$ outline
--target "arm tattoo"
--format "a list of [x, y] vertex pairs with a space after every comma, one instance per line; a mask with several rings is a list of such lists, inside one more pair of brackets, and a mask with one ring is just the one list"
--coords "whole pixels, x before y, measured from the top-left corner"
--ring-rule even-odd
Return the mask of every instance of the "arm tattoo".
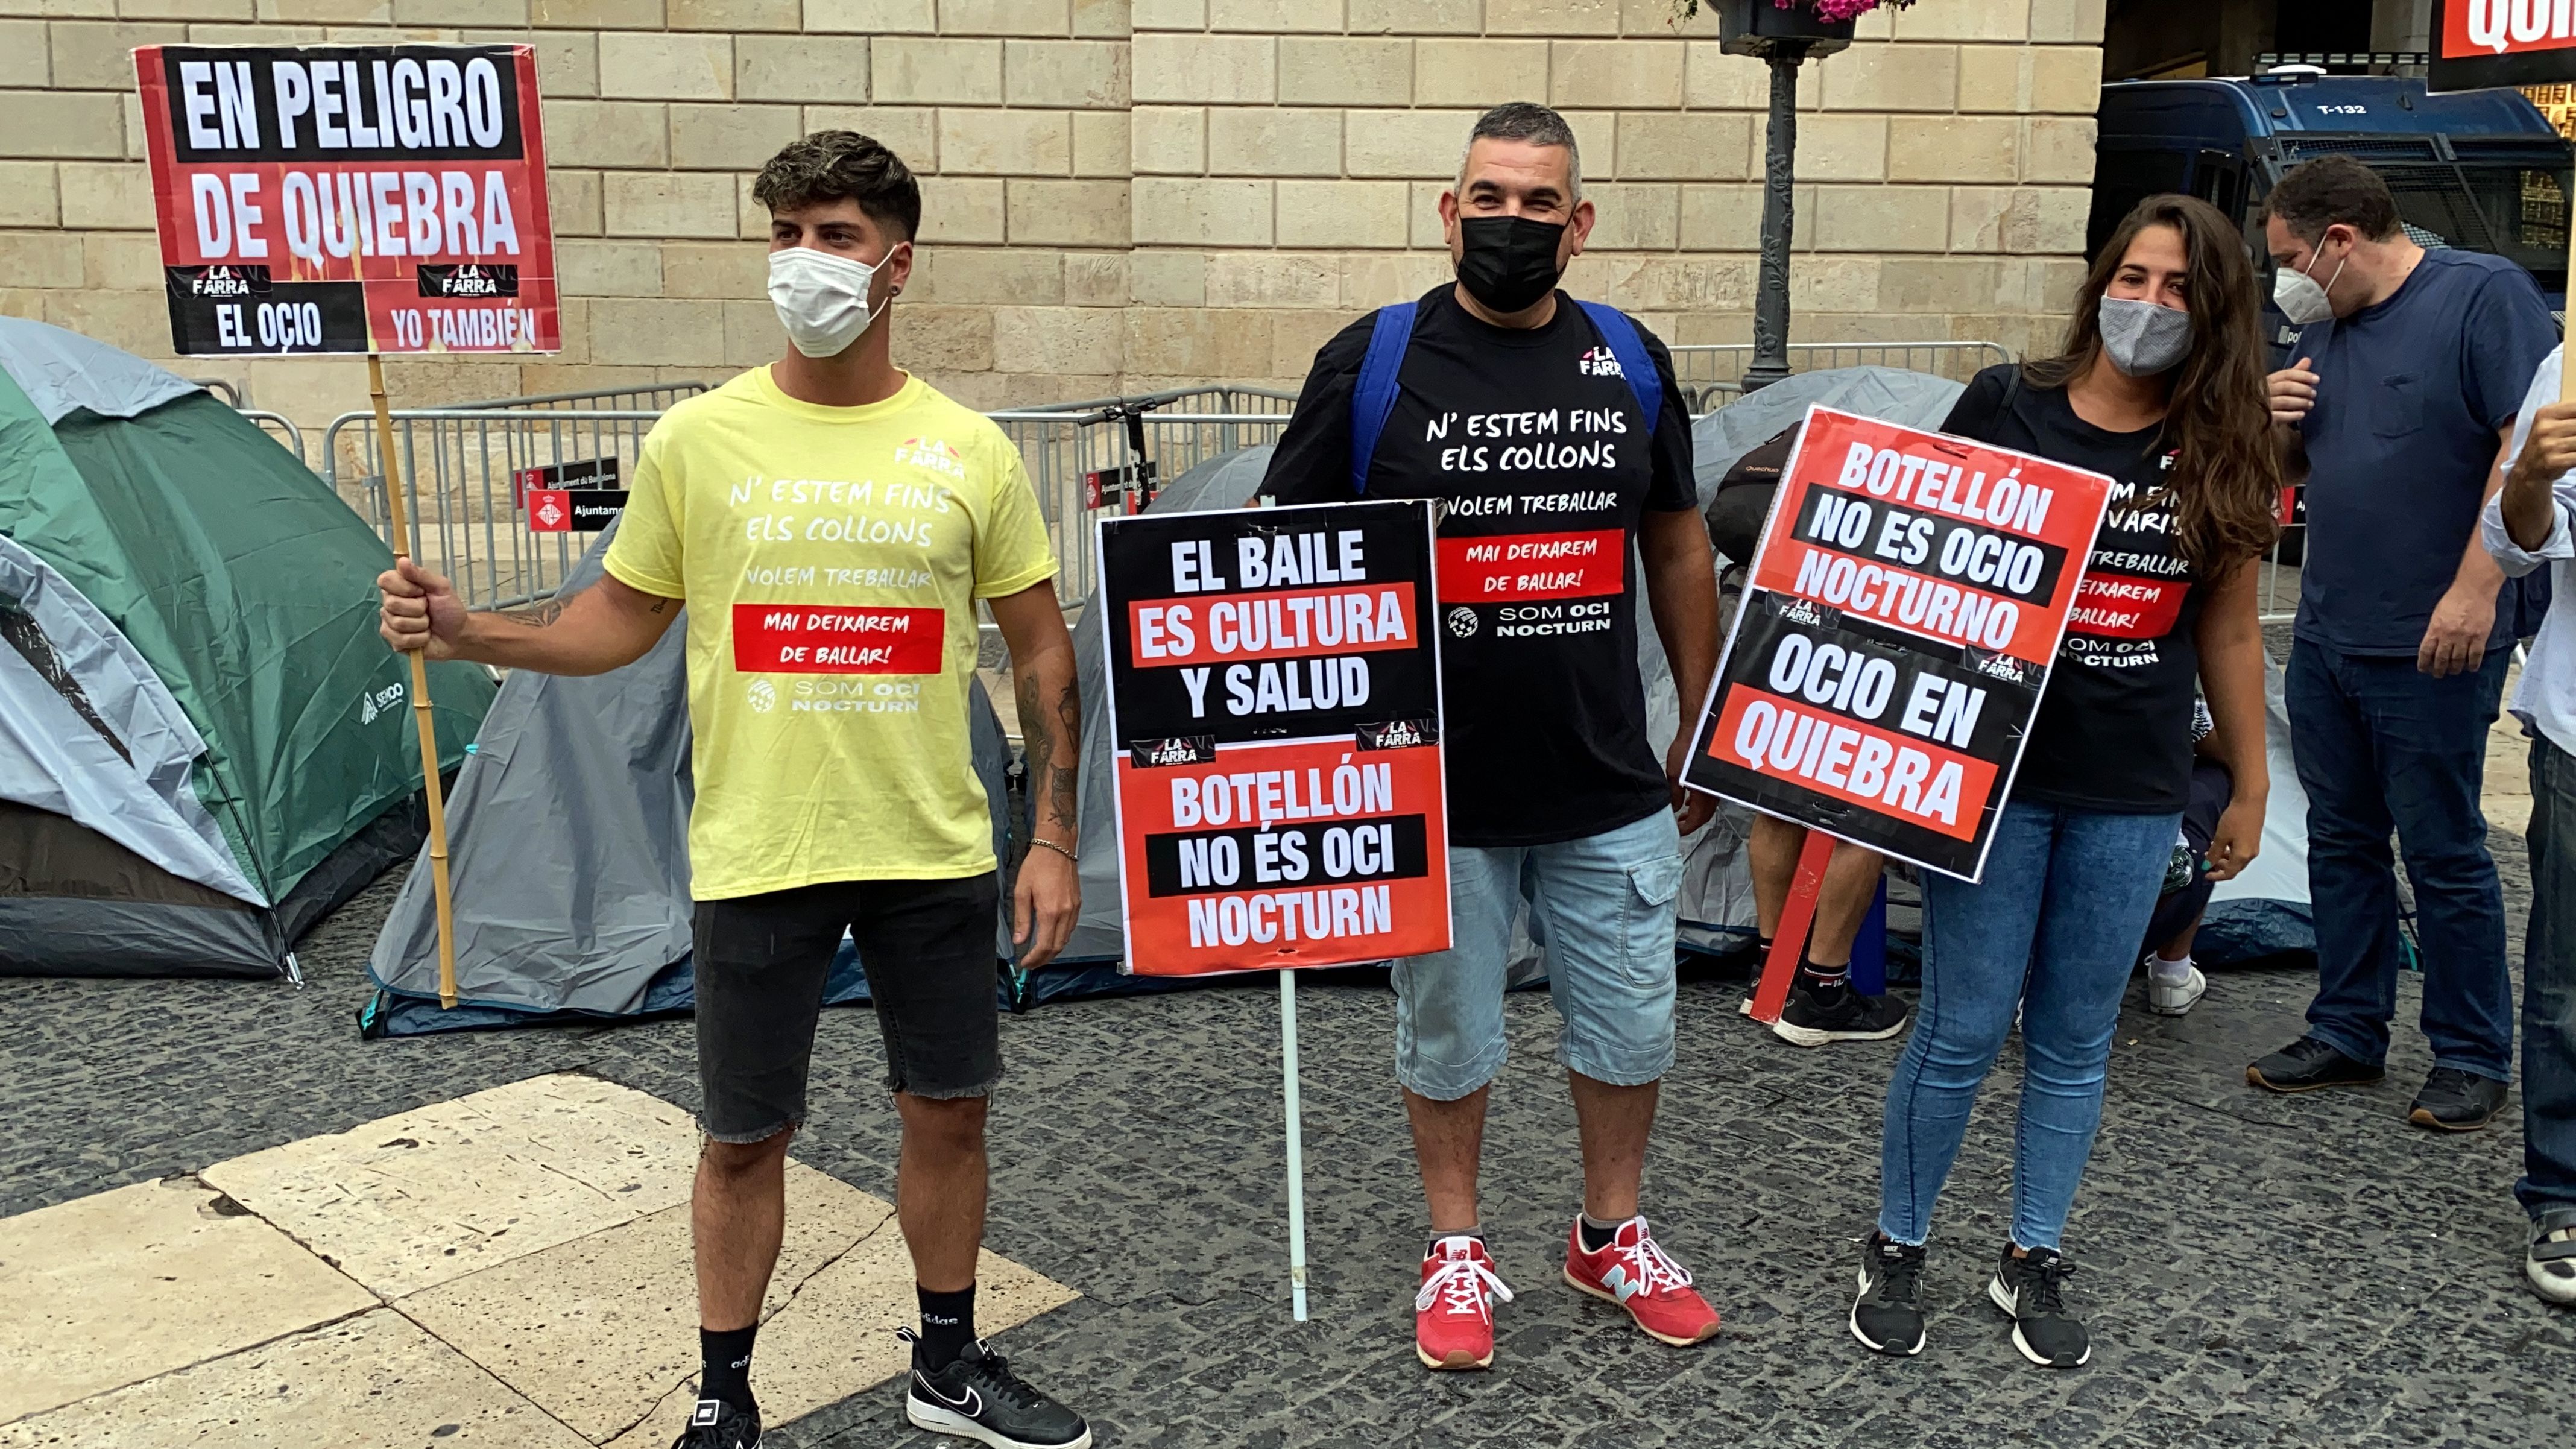
[[1050, 806], [1056, 820], [1079, 836], [1078, 795], [1078, 777], [1081, 736], [1078, 684], [1074, 677], [1067, 676], [1057, 702], [1058, 722], [1068, 749], [1075, 757], [1074, 764], [1052, 770]]
[[1077, 770], [1056, 762], [1059, 741], [1078, 753], [1080, 746], [1078, 691], [1072, 679], [1065, 681], [1056, 704], [1055, 718], [1050, 718], [1038, 695], [1039, 682], [1033, 671], [1015, 668], [1015, 694], [1028, 770], [1033, 808], [1042, 801], [1046, 821], [1078, 834]]
[[571, 602], [583, 589], [576, 588], [571, 590], [559, 590], [551, 597], [520, 608], [494, 611], [495, 617], [508, 620], [532, 628], [543, 628], [551, 625], [561, 618]]

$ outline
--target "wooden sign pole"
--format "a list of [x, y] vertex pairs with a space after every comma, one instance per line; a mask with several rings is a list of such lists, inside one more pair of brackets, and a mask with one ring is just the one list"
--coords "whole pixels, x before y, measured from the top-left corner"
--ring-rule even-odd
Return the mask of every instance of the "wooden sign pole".
[[[410, 695], [419, 737], [436, 916], [441, 1008], [452, 1009], [459, 1003], [454, 951], [451, 885], [436, 732], [428, 684], [425, 649], [407, 651], [411, 669]], [[368, 352], [370, 393], [374, 412], [381, 477], [389, 515], [392, 549], [398, 563], [410, 556], [410, 538], [380, 354]]]

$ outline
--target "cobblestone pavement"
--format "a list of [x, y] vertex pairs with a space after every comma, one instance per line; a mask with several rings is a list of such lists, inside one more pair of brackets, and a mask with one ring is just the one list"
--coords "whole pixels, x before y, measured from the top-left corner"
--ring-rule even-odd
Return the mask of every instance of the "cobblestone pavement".
[[[1550, 1060], [1556, 1022], [1542, 995], [1513, 998], [1514, 1062], [1495, 1093], [1485, 1216], [1503, 1273], [1516, 1288], [1493, 1373], [1432, 1377], [1414, 1365], [1405, 1335], [1422, 1215], [1388, 1063], [1392, 1006], [1382, 990], [1310, 986], [1301, 997], [1314, 1318], [1288, 1320], [1275, 995], [1268, 985], [1043, 1009], [1005, 1022], [1009, 1084], [996, 1105], [994, 1248], [1087, 1295], [1003, 1340], [1031, 1377], [1092, 1413], [1104, 1444], [1174, 1446], [2054, 1445], [2565, 1445], [2576, 1442], [2576, 1315], [2549, 1312], [2519, 1286], [2518, 1126], [2455, 1139], [2411, 1129], [2401, 1116], [2429, 1058], [2408, 1030], [2383, 1087], [2285, 1100], [2247, 1089], [2242, 1064], [2295, 1035], [2308, 978], [2270, 972], [2221, 974], [2202, 1008], [2179, 1022], [2131, 1012], [2118, 1035], [2107, 1123], [2067, 1242], [2098, 1347], [2090, 1368], [2055, 1374], [2022, 1364], [1981, 1290], [2007, 1220], [2009, 1120], [2018, 1051], [2010, 1048], [1977, 1118], [1934, 1235], [1931, 1346], [1909, 1362], [1868, 1356], [1845, 1331], [1849, 1270], [1873, 1208], [1880, 1095], [1896, 1042], [1802, 1054], [1737, 1018], [1740, 984], [1702, 977], [1682, 989], [1682, 1044], [1650, 1162], [1647, 1211], [1728, 1317], [1722, 1337], [1698, 1350], [1668, 1350], [1563, 1285], [1555, 1270], [1578, 1187], [1571, 1111]], [[391, 894], [383, 882], [306, 942], [310, 989], [215, 983], [12, 981], [0, 1048], [0, 1214], [24, 1211], [547, 1071], [585, 1069], [686, 1106], [697, 1100], [687, 1022], [376, 1043], [355, 1038], [361, 959]], [[873, 1021], [856, 1010], [826, 1016], [803, 1160], [890, 1197], [896, 1140]], [[802, 1449], [918, 1446], [888, 1386], [831, 1407], [771, 1438]], [[2516, 929], [2527, 894], [2516, 841], [2499, 838]]]

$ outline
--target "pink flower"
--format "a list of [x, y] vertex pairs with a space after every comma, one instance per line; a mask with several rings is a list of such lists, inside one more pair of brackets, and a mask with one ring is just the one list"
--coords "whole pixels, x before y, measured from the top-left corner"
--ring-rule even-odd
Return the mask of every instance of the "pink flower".
[[[1884, 2], [1891, 8], [1901, 8], [1911, 0], [1805, 0], [1805, 4], [1820, 20], [1830, 23], [1848, 21], [1877, 8]], [[1800, 8], [1801, 0], [1772, 0], [1775, 8], [1786, 10]]]

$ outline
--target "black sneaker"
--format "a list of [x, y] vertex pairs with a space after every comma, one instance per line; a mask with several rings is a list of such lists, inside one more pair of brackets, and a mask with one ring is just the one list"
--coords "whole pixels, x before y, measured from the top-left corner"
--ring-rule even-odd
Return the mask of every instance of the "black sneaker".
[[2409, 1120], [2419, 1126], [2454, 1132], [2476, 1131], [2488, 1125], [2502, 1109], [2509, 1093], [2505, 1083], [2453, 1068], [2437, 1067], [2431, 1071], [2411, 1107]]
[[2248, 1083], [2279, 1093], [2296, 1093], [2338, 1086], [2376, 1084], [2384, 1078], [2384, 1066], [2363, 1064], [2324, 1041], [2304, 1036], [2281, 1050], [2252, 1063], [2247, 1070]]
[[917, 1356], [909, 1378], [906, 1408], [909, 1422], [917, 1428], [980, 1441], [997, 1449], [1088, 1449], [1093, 1439], [1084, 1419], [1018, 1378], [1003, 1359], [980, 1342], [968, 1346], [957, 1360], [937, 1371], [922, 1369]]
[[672, 1449], [758, 1449], [763, 1436], [763, 1426], [757, 1411], [745, 1412], [719, 1399], [701, 1399], [696, 1402], [687, 1427], [674, 1442]]
[[2012, 1338], [2017, 1349], [2034, 1365], [2062, 1368], [2081, 1366], [2089, 1360], [2089, 1335], [2083, 1324], [2064, 1307], [2063, 1284], [2073, 1270], [2056, 1250], [2033, 1247], [2026, 1256], [2017, 1256], [2009, 1242], [1987, 1293], [1996, 1306], [2015, 1320]]
[[1919, 1305], [1919, 1286], [1926, 1255], [1923, 1246], [1901, 1244], [1873, 1233], [1865, 1246], [1858, 1278], [1858, 1293], [1848, 1324], [1855, 1338], [1876, 1353], [1907, 1356], [1919, 1354], [1925, 1342], [1924, 1318]]
[[1903, 1031], [1911, 1009], [1891, 996], [1863, 996], [1847, 984], [1819, 990], [1802, 979], [1795, 982], [1772, 1031], [1793, 1045], [1811, 1049], [1837, 1041], [1870, 1041], [1887, 1039]]

